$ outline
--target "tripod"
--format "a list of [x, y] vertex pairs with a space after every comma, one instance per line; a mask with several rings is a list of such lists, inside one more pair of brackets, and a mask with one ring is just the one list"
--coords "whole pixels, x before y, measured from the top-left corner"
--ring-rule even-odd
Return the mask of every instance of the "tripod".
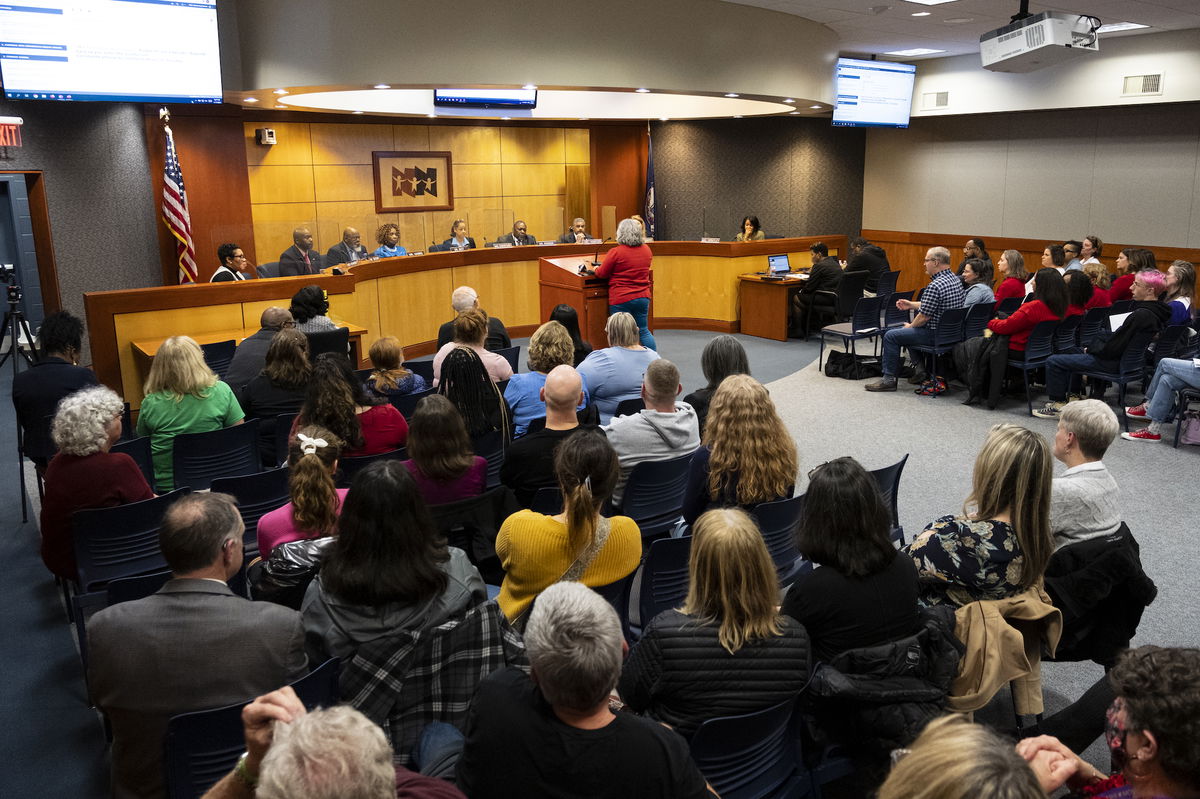
[[[20, 369], [20, 360], [24, 359], [27, 367], [32, 366], [37, 358], [36, 351], [33, 347], [33, 336], [27, 321], [20, 309], [21, 295], [21, 287], [13, 282], [9, 282], [7, 289], [8, 309], [5, 314], [0, 330], [10, 339], [10, 349], [0, 360], [0, 367], [12, 357], [12, 374], [14, 382]], [[28, 512], [25, 489], [24, 459], [25, 455], [24, 427], [19, 417], [17, 422], [18, 465], [19, 479], [21, 487], [22, 515], [23, 523], [28, 521]], [[29, 352], [22, 346], [20, 337], [23, 332], [30, 345]], [[5, 273], [2, 279], [7, 282], [12, 280], [11, 273]], [[38, 479], [39, 495], [41, 492], [40, 475]]]

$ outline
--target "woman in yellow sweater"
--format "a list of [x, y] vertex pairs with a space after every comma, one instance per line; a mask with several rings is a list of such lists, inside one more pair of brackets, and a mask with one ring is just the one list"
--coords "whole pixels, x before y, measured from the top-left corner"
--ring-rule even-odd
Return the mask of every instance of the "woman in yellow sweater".
[[524, 509], [512, 515], [503, 524], [496, 539], [496, 550], [506, 574], [497, 600], [506, 617], [518, 626], [534, 598], [553, 583], [566, 580], [577, 581], [593, 587], [603, 586], [621, 579], [636, 569], [641, 557], [641, 535], [635, 521], [625, 516], [601, 517], [600, 508], [612, 493], [619, 471], [617, 456], [602, 431], [594, 429], [577, 431], [555, 450], [554, 462], [560, 489], [564, 498], [564, 511], [552, 517]]

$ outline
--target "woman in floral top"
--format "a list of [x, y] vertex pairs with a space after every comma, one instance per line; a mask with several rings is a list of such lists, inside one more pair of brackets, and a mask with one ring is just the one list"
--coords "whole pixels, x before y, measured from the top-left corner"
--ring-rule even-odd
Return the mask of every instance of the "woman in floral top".
[[944, 516], [934, 521], [905, 549], [916, 563], [921, 587], [920, 602], [925, 605], [950, 604], [958, 607], [977, 600], [994, 600], [1012, 596], [1039, 583], [1053, 548], [1048, 519], [1052, 473], [1051, 451], [1044, 437], [1016, 424], [996, 424], [991, 430], [975, 462], [972, 493], [967, 500], [963, 516]]

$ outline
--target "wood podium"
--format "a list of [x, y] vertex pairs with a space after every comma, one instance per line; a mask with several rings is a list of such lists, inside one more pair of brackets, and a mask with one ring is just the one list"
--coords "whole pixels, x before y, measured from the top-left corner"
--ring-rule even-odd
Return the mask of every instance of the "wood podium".
[[606, 281], [593, 276], [581, 275], [578, 270], [581, 265], [592, 269], [592, 262], [599, 259], [593, 255], [559, 257], [555, 258], [539, 258], [539, 282], [541, 319], [548, 320], [554, 307], [560, 304], [570, 304], [578, 313], [581, 336], [597, 349], [608, 346], [605, 329], [608, 313], [608, 293]]

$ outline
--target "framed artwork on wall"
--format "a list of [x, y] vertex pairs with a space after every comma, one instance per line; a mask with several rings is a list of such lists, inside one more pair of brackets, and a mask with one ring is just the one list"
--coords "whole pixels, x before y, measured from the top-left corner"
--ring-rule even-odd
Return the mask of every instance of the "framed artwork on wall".
[[372, 155], [376, 213], [439, 211], [452, 210], [454, 206], [451, 153], [447, 151], [424, 152], [390, 151], [374, 151]]

